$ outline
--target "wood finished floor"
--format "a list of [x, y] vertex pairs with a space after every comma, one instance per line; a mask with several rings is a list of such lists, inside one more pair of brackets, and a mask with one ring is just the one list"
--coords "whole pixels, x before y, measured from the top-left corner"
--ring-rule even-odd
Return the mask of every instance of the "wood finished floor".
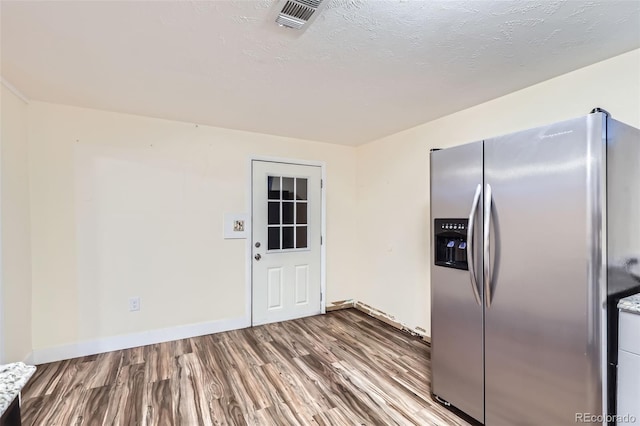
[[136, 348], [41, 365], [23, 393], [22, 415], [24, 425], [284, 425], [406, 425], [464, 425], [468, 424], [430, 399], [430, 366], [428, 345], [354, 309], [350, 309], [319, 316]]

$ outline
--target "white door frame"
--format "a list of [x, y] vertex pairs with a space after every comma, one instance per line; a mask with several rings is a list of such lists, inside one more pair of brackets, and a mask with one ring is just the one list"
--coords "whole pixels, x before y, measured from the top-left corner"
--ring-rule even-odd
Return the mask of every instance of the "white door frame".
[[245, 309], [247, 326], [253, 326], [252, 292], [253, 244], [253, 235], [252, 231], [253, 225], [253, 168], [252, 166], [254, 161], [259, 161], [299, 165], [320, 167], [322, 183], [321, 192], [321, 234], [322, 242], [320, 250], [320, 257], [321, 314], [326, 314], [326, 247], [327, 243], [326, 230], [326, 189], [327, 185], [326, 174], [326, 163], [323, 161], [315, 161], [276, 157], [253, 155], [248, 158], [247, 199], [247, 204], [249, 207], [248, 216], [249, 220], [245, 227], [248, 236], [245, 241], [245, 274], [246, 278], [245, 283]]

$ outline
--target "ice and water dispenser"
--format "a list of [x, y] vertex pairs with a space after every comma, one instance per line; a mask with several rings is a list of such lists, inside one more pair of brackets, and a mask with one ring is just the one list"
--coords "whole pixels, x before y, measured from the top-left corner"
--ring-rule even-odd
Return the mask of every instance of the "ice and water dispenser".
[[435, 251], [435, 265], [465, 270], [468, 270], [467, 257], [467, 233], [468, 219], [434, 219]]

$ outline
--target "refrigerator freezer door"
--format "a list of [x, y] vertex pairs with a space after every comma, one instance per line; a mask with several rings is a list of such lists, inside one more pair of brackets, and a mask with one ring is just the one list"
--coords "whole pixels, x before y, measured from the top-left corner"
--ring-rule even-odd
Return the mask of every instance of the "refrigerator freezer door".
[[[457, 219], [474, 218], [474, 238], [466, 243], [467, 250], [473, 250], [471, 258], [475, 265], [468, 265], [468, 271], [435, 265], [434, 240], [431, 245], [431, 312], [432, 348], [431, 356], [432, 378], [432, 392], [479, 421], [484, 421], [484, 402], [482, 276], [482, 194], [478, 191], [478, 184], [482, 188], [482, 166], [483, 146], [481, 142], [436, 151], [431, 153], [431, 217], [432, 237], [436, 231], [433, 224], [436, 219]], [[471, 212], [476, 194], [478, 194], [476, 210]], [[438, 222], [440, 227], [447, 226]], [[472, 277], [474, 272], [477, 282]], [[477, 297], [472, 284], [477, 292]]]
[[490, 224], [491, 228], [488, 274], [491, 300], [485, 311], [485, 384], [486, 424], [491, 426], [512, 425], [575, 425], [576, 413], [601, 413], [602, 403], [600, 368], [600, 314], [589, 306], [598, 306], [598, 242], [603, 231], [596, 223], [604, 213], [593, 210], [600, 205], [597, 180], [603, 159], [602, 114], [593, 115], [485, 141], [485, 184], [490, 185], [492, 193]]
[[[607, 227], [608, 243], [607, 247], [608, 265], [608, 320], [609, 404], [609, 412], [615, 412], [616, 367], [618, 355], [618, 313], [617, 304], [619, 299], [640, 291], [640, 166], [640, 130], [609, 118], [607, 124]], [[620, 414], [625, 413], [624, 409], [616, 411]]]

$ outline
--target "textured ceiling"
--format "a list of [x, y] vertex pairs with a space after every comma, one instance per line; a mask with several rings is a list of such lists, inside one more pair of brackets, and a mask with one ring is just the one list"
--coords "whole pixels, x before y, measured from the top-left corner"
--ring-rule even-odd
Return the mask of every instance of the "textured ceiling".
[[279, 1], [52, 1], [1, 1], [2, 76], [33, 99], [314, 140], [353, 145], [370, 141], [624, 52], [640, 47], [640, 1], [417, 1], [327, 0], [316, 20], [303, 32], [278, 27], [273, 21], [283, 2]]

